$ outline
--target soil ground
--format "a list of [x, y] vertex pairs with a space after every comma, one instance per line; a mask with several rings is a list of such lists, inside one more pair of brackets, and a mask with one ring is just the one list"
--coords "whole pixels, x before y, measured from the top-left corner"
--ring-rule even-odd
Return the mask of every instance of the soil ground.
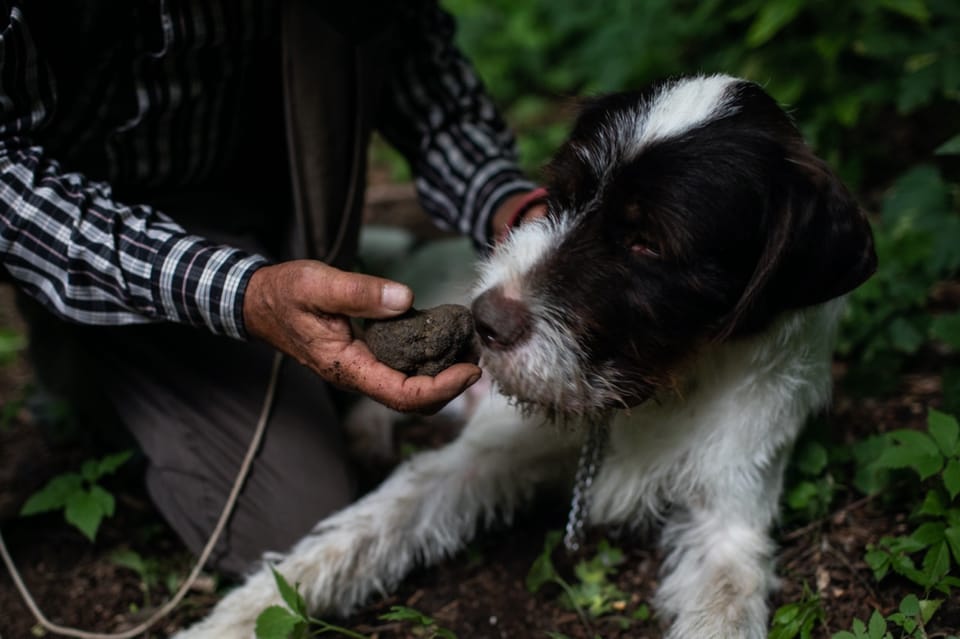
[[[52, 620], [88, 630], [109, 631], [129, 626], [165, 600], [176, 581], [189, 570], [191, 558], [152, 508], [140, 482], [138, 469], [131, 467], [106, 484], [118, 497], [117, 516], [106, 521], [93, 545], [55, 515], [21, 518], [14, 516], [22, 500], [51, 476], [75, 468], [80, 461], [99, 453], [74, 444], [65, 448], [50, 444], [32, 421], [31, 412], [21, 407], [0, 430], [0, 522], [11, 550], [39, 604]], [[430, 637], [429, 633], [409, 622], [389, 622], [379, 618], [394, 605], [408, 606], [434, 618], [437, 624], [463, 639], [545, 637], [552, 631], [575, 639], [628, 637], [653, 639], [661, 635], [656, 619], [622, 625], [623, 618], [649, 600], [655, 588], [660, 557], [652, 540], [618, 536], [615, 530], [593, 530], [586, 548], [573, 558], [558, 550], [553, 557], [562, 575], [573, 580], [573, 567], [580, 559], [592, 557], [601, 538], [623, 550], [626, 559], [615, 576], [616, 585], [629, 595], [621, 617], [608, 616], [586, 623], [560, 603], [560, 588], [551, 585], [531, 595], [524, 581], [550, 530], [563, 528], [567, 504], [560, 500], [541, 502], [518, 517], [512, 527], [486, 531], [465, 551], [435, 567], [419, 569], [391, 596], [376, 601], [345, 620], [328, 619], [372, 638]], [[775, 532], [782, 586], [771, 602], [773, 607], [802, 598], [805, 587], [819, 595], [827, 618], [814, 629], [814, 638], [825, 639], [838, 630], [849, 629], [853, 618], [867, 619], [875, 608], [886, 614], [895, 610], [904, 595], [916, 589], [889, 576], [879, 585], [862, 559], [867, 545], [886, 535], [903, 534], [909, 527], [904, 510], [879, 498], [867, 498], [841, 486], [831, 512], [824, 518], [800, 525], [782, 524]], [[898, 390], [888, 397], [855, 397], [839, 391], [829, 414], [830, 431], [838, 442], [850, 442], [869, 433], [905, 427], [923, 428], [927, 408], [942, 403], [938, 361], [928, 358], [901, 380]], [[17, 639], [41, 635], [5, 572], [0, 575], [0, 638]], [[163, 637], [204, 614], [227, 585], [208, 575], [186, 601], [148, 636]], [[22, 359], [0, 367], [0, 407], [19, 406], [21, 398], [29, 395], [30, 369]], [[413, 421], [400, 431], [400, 443], [420, 447], [439, 445], [450, 433]], [[931, 638], [960, 633], [960, 601], [946, 602], [927, 630]], [[0, 327], [19, 327], [8, 284], [0, 287]], [[136, 550], [150, 565], [143, 576], [111, 559], [118, 550]], [[408, 191], [395, 196], [401, 204]]]

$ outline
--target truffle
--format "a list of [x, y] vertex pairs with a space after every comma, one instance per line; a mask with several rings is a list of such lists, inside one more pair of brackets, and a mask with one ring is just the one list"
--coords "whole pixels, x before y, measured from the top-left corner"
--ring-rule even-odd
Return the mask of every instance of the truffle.
[[447, 304], [424, 310], [412, 309], [403, 315], [394, 318], [367, 321], [365, 340], [372, 353], [381, 361], [390, 367], [410, 375], [424, 375], [433, 376], [457, 362], [475, 361], [474, 332], [473, 318], [469, 309], [461, 305]]

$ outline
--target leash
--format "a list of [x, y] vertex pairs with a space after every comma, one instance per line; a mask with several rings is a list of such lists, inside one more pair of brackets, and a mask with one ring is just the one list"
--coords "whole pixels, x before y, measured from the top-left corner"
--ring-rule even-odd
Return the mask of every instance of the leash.
[[609, 440], [609, 420], [605, 418], [601, 421], [591, 423], [580, 451], [570, 508], [563, 543], [568, 552], [572, 553], [578, 551], [582, 545], [585, 537], [585, 526], [589, 515], [590, 503], [590, 490], [604, 457]]
[[207, 543], [188, 577], [169, 601], [146, 620], [135, 627], [128, 630], [114, 633], [103, 633], [89, 632], [53, 623], [42, 612], [27, 588], [8, 551], [0, 531], [0, 555], [21, 597], [39, 624], [49, 632], [60, 635], [80, 639], [130, 639], [145, 632], [173, 610], [183, 599], [188, 591], [192, 588], [226, 526], [260, 445], [274, 404], [278, 382], [284, 356], [277, 352], [274, 357], [270, 377], [260, 415], [252, 438], [235, 480], [216, 525]]

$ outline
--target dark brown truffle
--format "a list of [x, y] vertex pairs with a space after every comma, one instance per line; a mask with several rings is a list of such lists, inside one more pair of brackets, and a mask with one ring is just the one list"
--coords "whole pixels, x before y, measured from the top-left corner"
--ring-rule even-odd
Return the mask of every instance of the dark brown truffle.
[[455, 363], [474, 360], [474, 322], [470, 310], [464, 306], [449, 304], [422, 310], [414, 309], [401, 316], [384, 320], [371, 320], [366, 324], [365, 341], [375, 356], [390, 367], [410, 375], [426, 375], [433, 376]]

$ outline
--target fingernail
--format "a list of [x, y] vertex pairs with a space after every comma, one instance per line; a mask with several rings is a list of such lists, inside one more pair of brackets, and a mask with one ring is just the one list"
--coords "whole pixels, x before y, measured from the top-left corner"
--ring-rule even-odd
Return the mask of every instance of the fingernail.
[[481, 378], [481, 374], [477, 374], [468, 379], [465, 388], [467, 388], [475, 384]]
[[392, 283], [388, 283], [383, 286], [381, 300], [382, 305], [389, 310], [401, 311], [407, 310], [412, 302], [412, 293], [409, 288], [403, 285]]

